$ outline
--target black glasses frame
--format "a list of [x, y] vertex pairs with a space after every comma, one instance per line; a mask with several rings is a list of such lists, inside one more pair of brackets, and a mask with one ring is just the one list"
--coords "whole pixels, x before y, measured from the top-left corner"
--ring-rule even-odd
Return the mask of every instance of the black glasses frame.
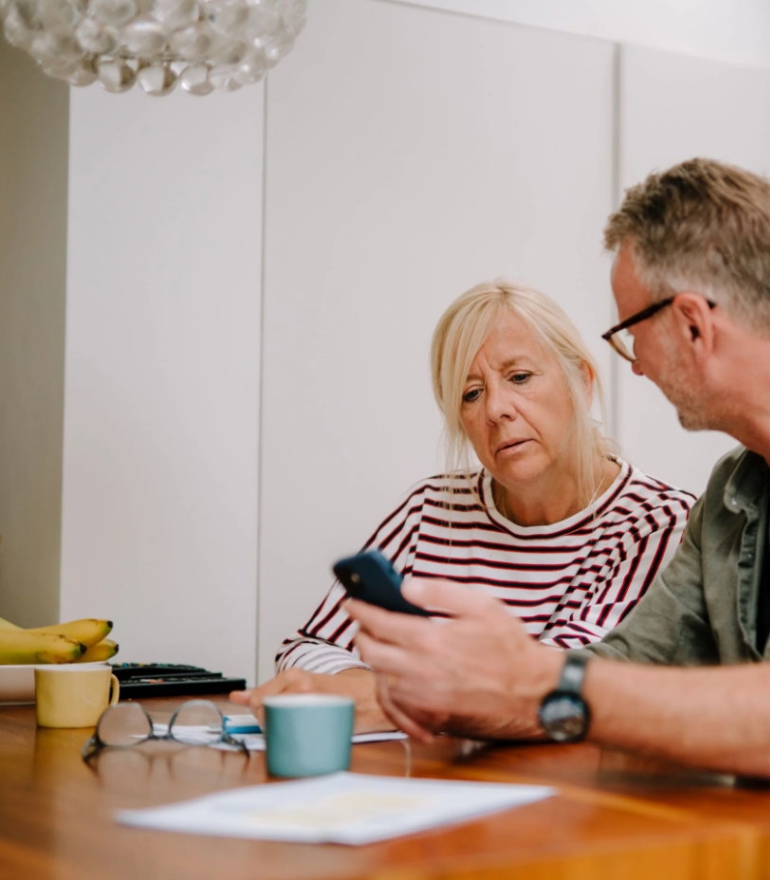
[[617, 343], [614, 338], [615, 334], [649, 318], [673, 302], [676, 297], [672, 296], [646, 307], [613, 327], [602, 335], [602, 339], [606, 340], [619, 355], [632, 363], [636, 361], [636, 358], [631, 358], [625, 348]]
[[[104, 749], [129, 749], [148, 741], [173, 741], [188, 746], [209, 746], [223, 743], [239, 748], [248, 758], [250, 754], [248, 748], [243, 741], [237, 739], [225, 731], [225, 723], [221, 712], [215, 704], [208, 700], [193, 700], [184, 701], [174, 712], [169, 720], [166, 733], [162, 734], [155, 733], [153, 718], [139, 702], [134, 704], [145, 716], [148, 722], [149, 731], [147, 735], [133, 743], [125, 745], [114, 745], [104, 742], [99, 735], [99, 725], [106, 714], [120, 706], [120, 704], [107, 707], [100, 717], [94, 733], [84, 745], [81, 752], [82, 758], [87, 764]], [[188, 741], [175, 736], [173, 730], [174, 724], [181, 711], [192, 704], [199, 704], [211, 707], [222, 720], [222, 729], [218, 739], [207, 742]]]
[[[672, 303], [680, 293], [674, 295], [652, 304], [637, 312], [611, 328], [606, 332], [602, 334], [602, 339], [606, 340], [619, 355], [632, 363], [636, 362], [637, 358], [629, 354], [623, 346], [614, 339], [615, 334], [651, 317]], [[707, 305], [712, 309], [716, 306], [715, 302], [706, 298]]]

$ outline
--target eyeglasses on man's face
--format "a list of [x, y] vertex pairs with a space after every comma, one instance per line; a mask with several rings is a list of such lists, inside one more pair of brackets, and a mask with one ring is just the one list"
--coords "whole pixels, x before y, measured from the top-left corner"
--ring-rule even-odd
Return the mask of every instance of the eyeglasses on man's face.
[[207, 700], [190, 700], [183, 703], [172, 715], [165, 732], [157, 732], [157, 726], [147, 711], [138, 703], [127, 702], [108, 707], [100, 717], [94, 734], [85, 744], [82, 751], [83, 760], [88, 762], [105, 748], [128, 748], [150, 740], [171, 740], [187, 745], [199, 745], [208, 746], [223, 743], [239, 748], [248, 756], [248, 749], [242, 741], [236, 739], [226, 732], [224, 718], [215, 704]]
[[[672, 303], [679, 294], [675, 294], [651, 305], [635, 313], [606, 332], [602, 336], [620, 356], [632, 363], [636, 363], [637, 359], [634, 350], [634, 337], [630, 332], [629, 328], [651, 317]], [[713, 309], [716, 303], [706, 298], [709, 307]]]

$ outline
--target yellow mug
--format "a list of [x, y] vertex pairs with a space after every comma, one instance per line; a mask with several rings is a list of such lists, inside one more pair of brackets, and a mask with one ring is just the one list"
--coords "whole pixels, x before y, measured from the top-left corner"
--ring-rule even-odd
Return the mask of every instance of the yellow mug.
[[95, 726], [101, 714], [107, 707], [115, 704], [119, 697], [120, 685], [110, 666], [104, 664], [89, 666], [63, 664], [35, 668], [36, 717], [38, 726], [49, 728], [78, 728]]

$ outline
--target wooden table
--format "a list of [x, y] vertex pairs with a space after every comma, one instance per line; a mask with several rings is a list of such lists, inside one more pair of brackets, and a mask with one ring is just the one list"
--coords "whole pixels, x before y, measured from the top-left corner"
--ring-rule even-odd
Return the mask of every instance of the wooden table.
[[505, 773], [520, 774], [529, 781], [545, 784], [573, 786], [583, 791], [628, 796], [655, 806], [671, 807], [705, 819], [732, 822], [753, 827], [759, 833], [760, 845], [756, 876], [761, 880], [770, 880], [770, 781], [737, 777], [686, 768], [676, 764], [629, 754], [588, 744], [557, 747], [545, 744], [520, 748], [487, 746], [476, 760], [477, 772], [495, 777]]
[[[764, 831], [751, 810], [700, 809], [700, 800], [711, 786], [732, 796], [736, 792], [711, 779], [706, 786], [689, 778], [679, 783], [680, 797], [648, 797], [643, 787], [637, 791], [633, 773], [614, 786], [599, 772], [603, 752], [592, 747], [512, 746], [463, 755], [460, 743], [447, 738], [428, 746], [399, 741], [354, 746], [352, 771], [388, 775], [513, 782], [546, 781], [558, 787], [555, 797], [478, 820], [363, 847], [293, 844], [199, 836], [134, 829], [114, 823], [113, 810], [162, 804], [243, 785], [270, 784], [260, 752], [247, 759], [237, 753], [153, 743], [127, 750], [102, 752], [92, 771], [80, 759], [80, 749], [91, 730], [37, 730], [32, 706], [0, 707], [0, 877], [33, 880], [296, 880], [303, 878], [402, 880], [515, 877], [524, 880], [637, 880], [712, 880], [763, 877]], [[161, 721], [180, 700], [147, 700], [142, 703]], [[744, 792], [766, 804], [767, 795]]]

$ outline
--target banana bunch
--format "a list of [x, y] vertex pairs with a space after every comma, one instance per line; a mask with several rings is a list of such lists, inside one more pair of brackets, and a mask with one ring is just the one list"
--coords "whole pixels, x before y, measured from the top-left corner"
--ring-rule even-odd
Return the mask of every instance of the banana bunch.
[[0, 618], [0, 664], [39, 664], [100, 661], [109, 659], [117, 653], [118, 645], [107, 637], [113, 626], [112, 621], [88, 618], [41, 627], [27, 629], [19, 627], [7, 620]]

